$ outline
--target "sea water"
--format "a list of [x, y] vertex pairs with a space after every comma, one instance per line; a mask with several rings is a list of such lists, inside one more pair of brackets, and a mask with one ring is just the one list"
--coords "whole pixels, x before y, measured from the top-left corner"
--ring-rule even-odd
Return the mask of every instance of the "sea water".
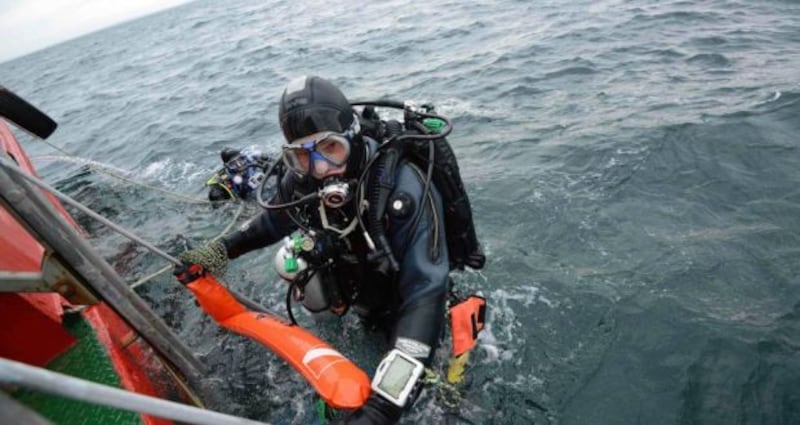
[[[159, 187], [203, 200], [205, 181], [220, 165], [218, 153], [223, 146], [253, 147], [276, 155], [282, 141], [277, 119], [278, 100], [285, 83], [298, 76], [312, 73], [333, 80], [352, 100], [385, 99], [431, 102], [456, 125], [451, 137], [473, 205], [477, 229], [488, 256], [486, 269], [456, 276], [461, 291], [482, 291], [489, 303], [488, 325], [473, 355], [457, 412], [427, 391], [401, 423], [554, 424], [800, 424], [800, 10], [793, 1], [511, 1], [379, 2], [214, 0], [196, 2], [126, 23], [0, 64], [0, 81], [49, 113], [61, 126], [50, 140], [59, 150], [21, 136], [42, 175], [78, 200], [173, 254], [215, 236], [234, 219], [237, 206], [214, 209], [147, 188]], [[190, 296], [167, 273], [136, 289], [211, 368], [224, 411], [278, 424], [314, 422], [314, 393], [300, 376], [264, 348], [219, 328], [200, 312]], [[271, 247], [232, 261], [226, 283], [271, 308], [284, 313], [285, 288], [272, 268]], [[123, 276], [132, 282], [166, 265], [161, 259], [77, 213], [95, 245]], [[300, 321], [371, 372], [382, 352], [381, 336], [365, 332], [351, 316], [341, 322], [316, 324], [296, 306]], [[85, 161], [97, 161], [146, 185], [135, 186], [90, 168]], [[83, 160], [57, 161], [52, 156], [67, 154]], [[249, 207], [237, 223], [259, 211]]]

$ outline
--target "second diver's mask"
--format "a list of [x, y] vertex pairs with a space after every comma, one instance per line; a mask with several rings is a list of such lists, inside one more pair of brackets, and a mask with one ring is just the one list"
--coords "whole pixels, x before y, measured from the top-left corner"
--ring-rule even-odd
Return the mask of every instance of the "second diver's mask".
[[250, 166], [250, 162], [247, 156], [240, 154], [228, 161], [225, 165], [226, 170], [231, 173], [236, 173], [241, 172], [245, 170]]

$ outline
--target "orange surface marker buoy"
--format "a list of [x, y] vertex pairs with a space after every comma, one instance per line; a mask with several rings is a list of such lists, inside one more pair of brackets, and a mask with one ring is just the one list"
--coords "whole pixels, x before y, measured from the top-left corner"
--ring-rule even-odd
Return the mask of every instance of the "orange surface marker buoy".
[[233, 297], [231, 293], [210, 274], [206, 273], [185, 286], [193, 293], [204, 311], [208, 314], [221, 326], [229, 330], [260, 342], [286, 361], [308, 381], [327, 404], [336, 409], [356, 409], [365, 403], [371, 392], [369, 378], [361, 369], [343, 355], [309, 332], [298, 326], [291, 325], [271, 314], [249, 311]]

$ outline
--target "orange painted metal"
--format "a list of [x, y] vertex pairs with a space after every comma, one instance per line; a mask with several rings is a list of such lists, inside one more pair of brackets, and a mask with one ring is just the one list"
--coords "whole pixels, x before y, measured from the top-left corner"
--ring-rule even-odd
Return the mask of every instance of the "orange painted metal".
[[[76, 341], [61, 325], [63, 306], [70, 304], [57, 293], [17, 294], [0, 294], [0, 319], [5, 325], [0, 328], [0, 355], [34, 365], [43, 366], [71, 347]], [[180, 386], [147, 342], [138, 337], [135, 331], [104, 302], [84, 310], [83, 316], [92, 327], [98, 340], [105, 348], [122, 386], [126, 390], [168, 399], [191, 403], [190, 398]], [[44, 249], [7, 210], [0, 208], [0, 270], [12, 272], [41, 272]], [[0, 118], [0, 149], [12, 157], [19, 166], [31, 175], [38, 176], [31, 162], [4, 121]], [[78, 230], [83, 232], [57, 199], [47, 192], [43, 192], [60, 214]], [[172, 421], [141, 414], [144, 425], [170, 425]]]
[[[93, 328], [98, 341], [105, 347], [114, 368], [119, 378], [122, 387], [140, 394], [173, 400], [178, 400], [188, 403], [189, 399], [178, 386], [174, 385], [174, 379], [160, 362], [151, 347], [143, 340], [112, 310], [106, 304], [102, 303], [84, 310], [83, 316]], [[142, 414], [141, 418], [145, 425], [168, 425], [174, 422], [167, 420]]]
[[[0, 270], [22, 272], [37, 272], [41, 270], [41, 263], [44, 249], [16, 220], [12, 215], [3, 208], [0, 208], [0, 252]], [[0, 118], [0, 150], [6, 153], [24, 170], [30, 175], [38, 176], [34, 169], [33, 165], [11, 132], [4, 120]], [[63, 207], [51, 193], [43, 192], [60, 214], [77, 228], [79, 228]]]
[[6, 358], [37, 366], [43, 366], [47, 364], [76, 343], [76, 339], [61, 326], [61, 316], [54, 317], [41, 310], [31, 299], [52, 298], [49, 294], [30, 294], [0, 293], [0, 323], [4, 323], [0, 328], [0, 357]]
[[369, 378], [361, 369], [332, 347], [301, 327], [291, 325], [273, 315], [248, 311], [211, 275], [207, 273], [187, 285], [195, 296], [203, 310], [208, 314], [222, 327], [255, 340], [264, 345], [286, 361], [306, 379], [328, 405], [338, 409], [354, 409], [360, 407], [365, 403], [371, 392]]
[[[74, 338], [61, 327], [62, 305], [68, 303], [57, 293], [30, 293], [28, 294], [0, 294], [0, 316], [6, 325], [0, 331], [0, 355], [41, 367], [72, 346], [75, 342]], [[40, 272], [44, 249], [4, 207], [0, 209], [0, 270], [8, 272]], [[0, 149], [11, 157], [24, 170], [31, 175], [36, 175], [32, 164], [4, 121], [0, 118]], [[49, 195], [50, 202], [71, 222], [75, 223], [55, 198]]]
[[[3, 208], [0, 208], [0, 227], [2, 231], [0, 235], [0, 270], [19, 272], [38, 272], [41, 267], [42, 256], [45, 249], [20, 225], [12, 215]], [[7, 152], [23, 169], [33, 174], [33, 168], [28, 158], [21, 150], [6, 124], [0, 118], [0, 148], [3, 152]]]

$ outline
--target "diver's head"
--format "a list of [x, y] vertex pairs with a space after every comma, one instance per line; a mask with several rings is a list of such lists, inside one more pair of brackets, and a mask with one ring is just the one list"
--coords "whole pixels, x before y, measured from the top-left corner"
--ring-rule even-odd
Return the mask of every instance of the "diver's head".
[[279, 121], [287, 143], [283, 149], [284, 162], [293, 171], [302, 175], [309, 175], [319, 181], [331, 176], [346, 175], [351, 176], [356, 175], [363, 163], [363, 143], [360, 133], [359, 123], [349, 102], [342, 92], [330, 82], [322, 78], [314, 76], [304, 76], [290, 82], [285, 89], [280, 101], [279, 112]]
[[228, 147], [224, 147], [220, 152], [220, 156], [222, 160], [223, 163], [226, 164], [233, 159], [241, 154], [240, 150]]

